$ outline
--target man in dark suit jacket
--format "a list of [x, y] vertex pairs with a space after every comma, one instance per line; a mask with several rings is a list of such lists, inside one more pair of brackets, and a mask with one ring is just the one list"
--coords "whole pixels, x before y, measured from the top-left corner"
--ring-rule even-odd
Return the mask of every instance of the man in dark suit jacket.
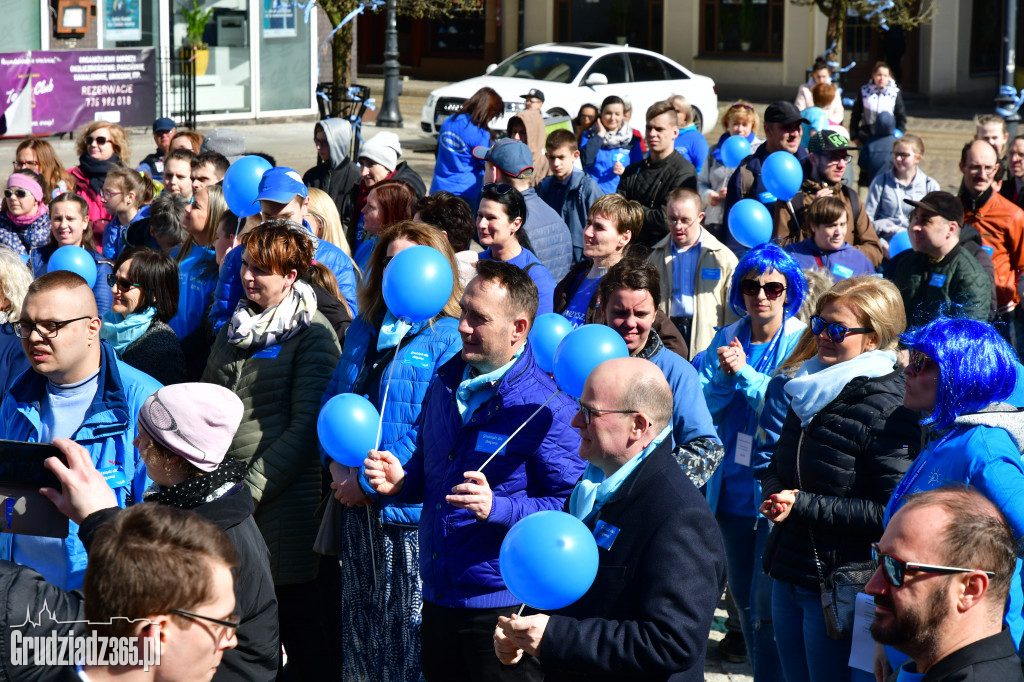
[[725, 561], [722, 540], [708, 505], [670, 455], [672, 394], [662, 372], [646, 359], [626, 358], [603, 362], [588, 376], [579, 410], [572, 423], [581, 433], [580, 457], [589, 463], [568, 504], [568, 510], [592, 528], [599, 548], [599, 569], [594, 583], [579, 601], [554, 613], [500, 619], [494, 634], [496, 656], [504, 663], [513, 664], [525, 653], [538, 656], [547, 680], [669, 680], [675, 682], [703, 681], [705, 650], [712, 617], [725, 581]]

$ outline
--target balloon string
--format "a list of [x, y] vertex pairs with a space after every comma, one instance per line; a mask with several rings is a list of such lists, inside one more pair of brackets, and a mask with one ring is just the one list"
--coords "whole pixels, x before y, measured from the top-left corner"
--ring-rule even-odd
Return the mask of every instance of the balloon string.
[[798, 235], [802, 235], [802, 229], [798, 218], [792, 203], [791, 199], [786, 201], [786, 204], [790, 213], [792, 216], [797, 229], [796, 232]]
[[394, 358], [390, 364], [386, 383], [380, 409], [380, 418], [375, 443], [375, 450], [379, 448], [382, 435], [382, 428], [389, 389], [395, 365], [398, 363], [398, 357], [401, 341], [407, 330], [407, 324], [404, 320], [400, 320], [398, 330], [402, 332], [396, 345]]
[[526, 605], [524, 602], [520, 607], [517, 613], [517, 616], [522, 616], [524, 610]]
[[516, 435], [551, 401], [555, 397], [562, 391], [558, 389], [526, 419], [522, 425], [521, 425], [498, 446], [494, 452], [476, 471], [482, 471], [486, 466], [512, 439]]
[[372, 571], [374, 583], [374, 591], [378, 591], [378, 580], [376, 570], [376, 566], [374, 550], [373, 535], [373, 520], [371, 508], [371, 505], [366, 506], [368, 521], [368, 537], [370, 548], [370, 552]]

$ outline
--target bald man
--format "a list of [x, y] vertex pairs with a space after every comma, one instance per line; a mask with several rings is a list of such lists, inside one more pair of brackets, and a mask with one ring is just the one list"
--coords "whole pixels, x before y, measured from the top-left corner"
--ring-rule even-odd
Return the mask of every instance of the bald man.
[[[145, 466], [133, 444], [137, 432], [136, 419], [144, 400], [160, 386], [160, 382], [120, 361], [112, 347], [100, 338], [101, 323], [92, 290], [80, 276], [64, 270], [42, 275], [29, 286], [19, 320], [12, 323], [32, 368], [14, 380], [0, 410], [0, 438], [19, 441], [49, 443], [56, 438], [70, 438], [84, 447], [115, 493], [120, 507], [140, 501], [148, 483]], [[72, 523], [67, 539], [59, 539], [7, 534], [0, 535], [0, 557], [35, 569], [50, 583], [66, 589], [81, 589], [86, 565], [86, 552], [78, 538], [76, 524]]]
[[671, 455], [672, 392], [661, 370], [647, 359], [627, 358], [603, 362], [588, 376], [573, 425], [581, 433], [580, 457], [589, 464], [571, 496], [566, 509], [592, 529], [599, 548], [599, 574], [588, 592], [577, 602], [550, 615], [500, 618], [494, 634], [495, 652], [504, 664], [513, 664], [525, 653], [538, 657], [547, 681], [644, 679], [694, 682], [703, 681], [704, 655], [712, 617], [725, 581], [725, 560], [722, 539], [706, 502]]

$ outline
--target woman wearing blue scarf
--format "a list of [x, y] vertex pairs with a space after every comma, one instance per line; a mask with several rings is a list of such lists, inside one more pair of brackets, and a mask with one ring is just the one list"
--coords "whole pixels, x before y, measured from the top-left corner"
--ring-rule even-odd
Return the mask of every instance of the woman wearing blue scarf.
[[761, 417], [755, 470], [761, 464], [761, 513], [774, 523], [764, 552], [763, 567], [772, 578], [772, 617], [779, 657], [788, 682], [868, 680], [873, 676], [848, 667], [851, 640], [831, 640], [825, 626], [820, 585], [836, 567], [870, 559], [871, 543], [880, 538], [885, 504], [916, 454], [921, 432], [915, 413], [903, 406], [904, 375], [895, 365], [895, 350], [906, 319], [900, 294], [892, 283], [870, 275], [842, 280], [823, 294], [799, 343], [768, 387]]
[[706, 495], [718, 521], [725, 543], [730, 591], [739, 612], [742, 631], [756, 682], [782, 680], [782, 673], [774, 640], [771, 616], [771, 581], [759, 568], [769, 529], [768, 521], [759, 517], [760, 489], [751, 465], [752, 443], [764, 394], [771, 377], [797, 344], [806, 325], [795, 317], [807, 292], [806, 281], [797, 263], [777, 245], [768, 243], [748, 251], [733, 273], [729, 304], [742, 319], [719, 330], [704, 355], [699, 371], [703, 392], [725, 450], [724, 460], [708, 483]]
[[[421, 584], [418, 567], [418, 530], [420, 505], [381, 504], [359, 468], [350, 468], [323, 458], [332, 475], [335, 500], [347, 506], [341, 510], [341, 633], [344, 679], [376, 680], [391, 679], [406, 680], [419, 678]], [[341, 359], [323, 397], [323, 402], [340, 393], [364, 394], [384, 414], [379, 444], [404, 462], [411, 456], [416, 439], [416, 425], [427, 389], [437, 370], [463, 347], [457, 325], [463, 288], [457, 279], [447, 304], [433, 320], [410, 325], [396, 319], [386, 306], [382, 293], [382, 276], [391, 259], [402, 250], [416, 245], [428, 245], [445, 255], [454, 273], [458, 271], [455, 255], [442, 231], [423, 222], [401, 221], [383, 230], [370, 258], [367, 278], [359, 292], [359, 316], [354, 320], [345, 337]]]
[[124, 362], [146, 373], [166, 385], [185, 381], [184, 356], [177, 336], [167, 323], [176, 314], [178, 305], [178, 278], [177, 265], [170, 257], [147, 248], [140, 247], [123, 251], [114, 264], [114, 273], [107, 276], [113, 297], [110, 310], [102, 316], [101, 339], [111, 344]]
[[698, 190], [707, 207], [705, 217], [705, 227], [721, 240], [724, 236], [725, 220], [724, 204], [728, 182], [735, 168], [727, 166], [721, 158], [721, 146], [731, 135], [740, 135], [746, 138], [750, 144], [752, 154], [765, 140], [755, 134], [759, 125], [759, 117], [751, 104], [741, 100], [730, 106], [722, 115], [721, 124], [725, 131], [715, 145], [711, 147], [706, 160], [698, 175]]

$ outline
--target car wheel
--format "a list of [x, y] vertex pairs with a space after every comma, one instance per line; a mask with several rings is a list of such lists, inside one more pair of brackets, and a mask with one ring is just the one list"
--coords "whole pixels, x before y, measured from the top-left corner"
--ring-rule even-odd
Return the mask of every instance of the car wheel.
[[703, 117], [699, 109], [693, 106], [692, 110], [693, 118], [693, 123], [696, 127], [697, 131], [703, 133]]

